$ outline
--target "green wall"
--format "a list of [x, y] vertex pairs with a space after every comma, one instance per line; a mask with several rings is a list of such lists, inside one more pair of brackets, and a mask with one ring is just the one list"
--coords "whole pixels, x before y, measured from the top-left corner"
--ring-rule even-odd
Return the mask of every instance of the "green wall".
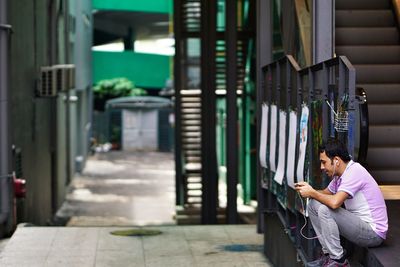
[[117, 0], [119, 1], [111, 0], [92, 0], [93, 5], [93, 9], [110, 10], [119, 10], [132, 11], [147, 12], [168, 13], [172, 13], [173, 7], [173, 0], [149, 0], [145, 1], [139, 0]]
[[136, 87], [151, 88], [164, 88], [166, 80], [170, 77], [170, 57], [168, 56], [148, 54], [134, 53], [129, 51], [121, 52], [109, 52], [93, 51], [93, 82], [95, 83], [103, 79], [107, 79], [119, 77], [125, 77], [133, 81]]

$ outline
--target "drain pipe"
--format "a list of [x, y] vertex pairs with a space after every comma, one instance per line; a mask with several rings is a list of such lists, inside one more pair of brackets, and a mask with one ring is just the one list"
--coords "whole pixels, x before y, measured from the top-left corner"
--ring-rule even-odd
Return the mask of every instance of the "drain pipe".
[[[0, 130], [1, 128], [0, 137], [0, 215], [0, 227], [8, 221], [9, 225], [12, 220], [9, 220], [11, 216], [12, 198], [11, 190], [12, 180], [10, 168], [10, 161], [11, 151], [9, 145], [8, 108], [8, 104], [9, 60], [9, 35], [11, 32], [11, 25], [7, 24], [7, 0], [0, 0]], [[5, 229], [8, 233], [10, 229], [8, 224]]]

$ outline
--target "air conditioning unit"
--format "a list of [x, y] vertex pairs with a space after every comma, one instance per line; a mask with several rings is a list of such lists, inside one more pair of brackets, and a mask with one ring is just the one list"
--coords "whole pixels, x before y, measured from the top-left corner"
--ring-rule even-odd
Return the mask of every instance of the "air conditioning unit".
[[75, 79], [74, 70], [74, 65], [70, 64], [64, 64], [62, 65], [54, 65], [53, 67], [55, 71], [56, 75], [57, 83], [57, 87], [58, 91], [64, 92], [73, 88], [74, 88]]
[[68, 71], [65, 65], [54, 65], [53, 68], [55, 72], [56, 76], [57, 86], [57, 90], [63, 92], [67, 91], [68, 89], [68, 78], [67, 71]]
[[40, 76], [39, 85], [37, 91], [38, 96], [43, 97], [53, 97], [57, 95], [57, 81], [56, 72], [55, 72], [53, 67], [51, 66], [45, 66], [40, 68]]
[[75, 88], [75, 65], [71, 64], [64, 64], [60, 65], [46, 66], [41, 68], [41, 77], [39, 86], [38, 95], [42, 97], [49, 97], [56, 96], [58, 92], [64, 92]]

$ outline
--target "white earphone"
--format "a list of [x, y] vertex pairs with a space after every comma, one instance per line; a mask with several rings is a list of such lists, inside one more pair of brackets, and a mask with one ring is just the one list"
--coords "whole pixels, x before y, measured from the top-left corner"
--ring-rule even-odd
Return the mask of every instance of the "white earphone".
[[336, 158], [335, 163], [334, 165], [333, 163], [333, 172], [332, 176], [334, 179], [336, 171], [336, 166], [338, 166], [338, 161]]

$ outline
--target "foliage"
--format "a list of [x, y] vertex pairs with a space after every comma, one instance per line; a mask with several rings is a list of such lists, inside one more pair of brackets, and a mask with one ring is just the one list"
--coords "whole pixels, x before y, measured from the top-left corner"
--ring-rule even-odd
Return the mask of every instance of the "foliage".
[[93, 88], [95, 107], [96, 110], [104, 110], [104, 105], [107, 100], [114, 98], [129, 96], [140, 96], [148, 94], [144, 89], [135, 87], [133, 82], [126, 78], [114, 78], [112, 79], [108, 79], [99, 81]]

